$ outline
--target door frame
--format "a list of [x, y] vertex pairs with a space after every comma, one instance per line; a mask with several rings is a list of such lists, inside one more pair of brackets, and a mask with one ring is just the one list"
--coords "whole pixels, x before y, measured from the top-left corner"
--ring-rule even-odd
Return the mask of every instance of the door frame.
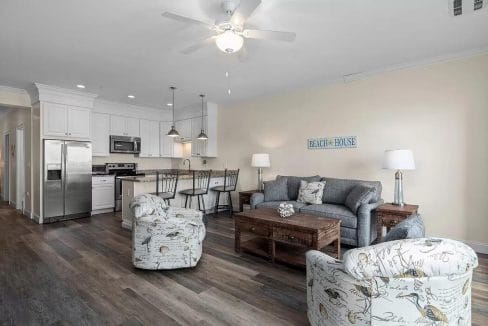
[[2, 196], [3, 200], [8, 202], [10, 206], [10, 197], [11, 199], [10, 193], [11, 189], [10, 174], [11, 167], [10, 152], [11, 139], [10, 138], [10, 132], [6, 130], [3, 134], [3, 144], [4, 146], [2, 156], [3, 154], [4, 165], [3, 163], [2, 172], [3, 177]]
[[21, 210], [23, 214], [25, 207], [25, 197], [26, 191], [25, 180], [25, 131], [24, 126], [22, 123], [17, 126], [16, 131], [16, 146], [15, 144], [16, 152], [16, 205], [16, 209]]

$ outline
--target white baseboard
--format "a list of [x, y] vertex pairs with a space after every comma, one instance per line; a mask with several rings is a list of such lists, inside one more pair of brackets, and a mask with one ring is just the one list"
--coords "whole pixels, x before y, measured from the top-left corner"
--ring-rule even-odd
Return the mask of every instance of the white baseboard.
[[462, 242], [463, 242], [473, 248], [474, 251], [478, 253], [484, 254], [488, 254], [488, 243], [484, 243], [473, 241], [467, 241], [463, 240]]
[[23, 215], [30, 219], [32, 219], [32, 215], [30, 211], [28, 210], [24, 210], [24, 214]]
[[32, 215], [32, 219], [36, 222], [40, 224], [42, 224], [42, 220], [41, 220], [40, 216], [34, 213]]

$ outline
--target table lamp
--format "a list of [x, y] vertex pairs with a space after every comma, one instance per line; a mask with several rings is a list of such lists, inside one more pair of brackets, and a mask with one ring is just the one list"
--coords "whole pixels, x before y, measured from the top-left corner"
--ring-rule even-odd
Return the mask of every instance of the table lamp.
[[403, 149], [399, 149], [397, 150], [386, 150], [384, 154], [383, 165], [383, 169], [397, 170], [395, 174], [395, 179], [394, 200], [393, 205], [404, 206], [403, 187], [403, 174], [402, 170], [415, 170], [415, 164], [413, 154], [411, 150]]
[[257, 167], [258, 169], [258, 190], [263, 191], [262, 168], [269, 167], [270, 167], [270, 163], [269, 154], [261, 153], [257, 153], [259, 154], [253, 154], [252, 157], [252, 161], [251, 166], [253, 167]]

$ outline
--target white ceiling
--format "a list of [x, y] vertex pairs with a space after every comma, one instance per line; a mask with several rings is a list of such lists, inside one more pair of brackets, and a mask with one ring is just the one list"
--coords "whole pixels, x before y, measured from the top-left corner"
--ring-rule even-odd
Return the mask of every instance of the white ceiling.
[[[448, 14], [448, 0], [295, 0], [264, 0], [248, 21], [249, 26], [263, 29], [293, 31], [298, 35], [294, 44], [255, 40], [246, 41], [250, 59], [242, 64], [235, 55], [225, 55], [213, 45], [191, 55], [181, 55], [179, 50], [207, 37], [209, 32], [198, 26], [191, 26], [160, 17], [163, 11], [171, 11], [211, 22], [220, 13], [218, 0], [138, 1], [100, 0], [1, 0], [0, 5], [0, 85], [25, 88], [33, 82], [72, 88], [79, 83], [86, 84], [86, 91], [99, 94], [103, 99], [160, 107], [169, 100], [168, 86], [175, 84], [179, 89], [176, 96], [177, 105], [185, 105], [199, 101], [198, 94], [207, 92], [209, 100], [223, 104], [286, 91], [295, 88], [321, 84], [340, 79], [343, 75], [379, 70], [389, 67], [418, 62], [460, 53], [488, 50], [488, 9], [454, 18]], [[128, 100], [127, 94], [135, 94], [136, 100]], [[226, 92], [229, 86], [233, 89], [230, 97]], [[226, 79], [225, 71], [230, 71], [230, 78]]]

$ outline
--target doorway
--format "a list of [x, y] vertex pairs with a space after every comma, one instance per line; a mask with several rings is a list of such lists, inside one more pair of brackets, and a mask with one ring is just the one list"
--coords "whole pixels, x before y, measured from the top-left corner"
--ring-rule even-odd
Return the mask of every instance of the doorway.
[[25, 203], [25, 156], [24, 133], [24, 125], [19, 125], [16, 130], [16, 192], [16, 209], [20, 210], [24, 213]]
[[3, 183], [3, 191], [2, 196], [4, 201], [8, 201], [10, 205], [10, 157], [9, 153], [10, 143], [10, 135], [7, 133], [4, 134], [3, 158], [4, 162], [3, 167], [2, 177]]

